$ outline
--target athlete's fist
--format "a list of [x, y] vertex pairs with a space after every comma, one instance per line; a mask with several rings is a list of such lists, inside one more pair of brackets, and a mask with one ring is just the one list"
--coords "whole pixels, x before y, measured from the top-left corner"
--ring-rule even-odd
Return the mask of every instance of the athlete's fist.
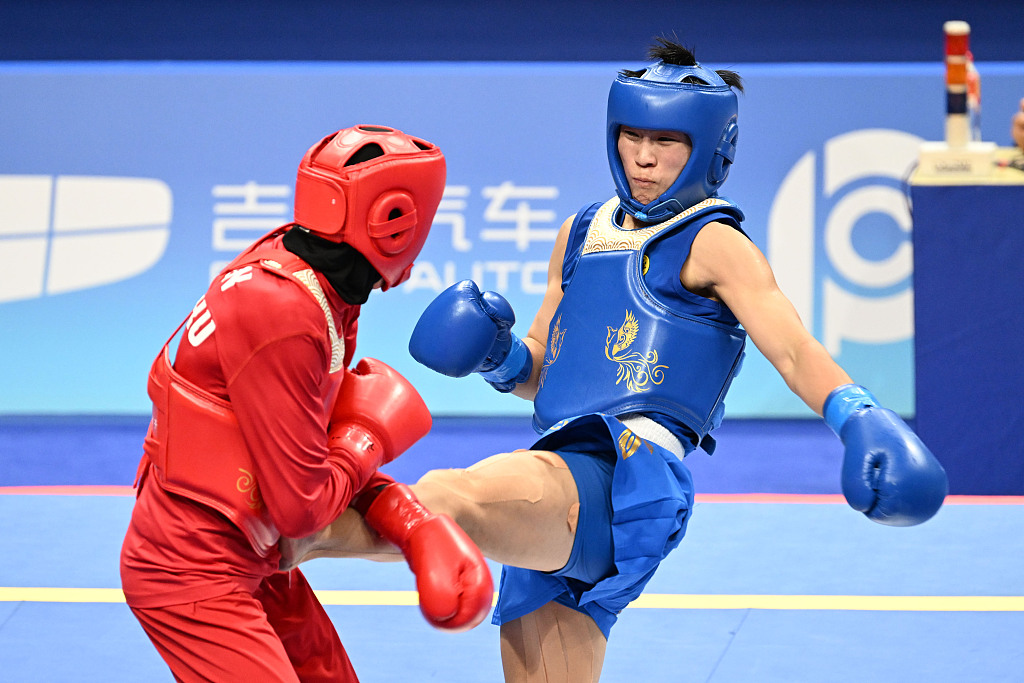
[[420, 363], [442, 374], [453, 377], [463, 377], [474, 372], [480, 372], [487, 381], [501, 391], [511, 391], [517, 383], [526, 381], [532, 368], [532, 360], [528, 350], [521, 340], [510, 331], [516, 317], [506, 298], [494, 292], [481, 292], [473, 280], [465, 280], [451, 286], [435, 298], [423, 312], [413, 332], [409, 346], [411, 355]]
[[[448, 631], [465, 631], [478, 625], [489, 612], [493, 597], [493, 583], [489, 569], [479, 549], [449, 516], [432, 513], [424, 507], [405, 484], [394, 483], [380, 490], [364, 512], [365, 521], [383, 537], [401, 550], [416, 578], [421, 611], [428, 622], [437, 628]], [[357, 507], [365, 505], [363, 500]]]
[[371, 474], [381, 466], [395, 459], [428, 432], [432, 423], [430, 412], [415, 388], [399, 373], [382, 361], [364, 357], [353, 370], [346, 370], [331, 416], [328, 429], [329, 456], [341, 465], [349, 474], [354, 490], [359, 490], [365, 485]]
[[878, 523], [895, 526], [909, 526], [922, 523], [935, 515], [943, 503], [948, 490], [947, 476], [940, 463], [902, 419], [892, 411], [879, 407], [873, 396], [859, 385], [843, 385], [832, 392], [825, 404], [826, 420], [844, 443], [845, 453], [842, 469], [842, 490], [850, 505]]

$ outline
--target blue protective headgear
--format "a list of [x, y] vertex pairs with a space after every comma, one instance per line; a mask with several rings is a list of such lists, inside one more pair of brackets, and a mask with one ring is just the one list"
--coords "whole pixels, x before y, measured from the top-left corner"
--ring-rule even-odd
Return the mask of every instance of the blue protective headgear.
[[[618, 196], [624, 209], [643, 222], [660, 222], [715, 194], [726, 178], [735, 154], [738, 108], [736, 95], [717, 73], [700, 65], [682, 66], [657, 62], [650, 65], [637, 77], [619, 75], [611, 86], [608, 102], [607, 129], [608, 156]], [[662, 195], [645, 206], [632, 197], [618, 149], [618, 131], [622, 125], [641, 129], [677, 131], [687, 134], [692, 145], [692, 153], [674, 184]], [[688, 76], [701, 82], [682, 82]]]

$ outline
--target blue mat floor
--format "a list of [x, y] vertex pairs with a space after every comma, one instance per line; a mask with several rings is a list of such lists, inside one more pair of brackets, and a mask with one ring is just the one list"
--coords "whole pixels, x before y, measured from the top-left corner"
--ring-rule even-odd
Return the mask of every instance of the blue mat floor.
[[[1020, 569], [1024, 551], [1024, 505], [947, 505], [936, 518], [921, 527], [898, 529], [874, 525], [842, 504], [762, 503], [699, 503], [684, 543], [664, 564], [648, 588], [645, 605], [627, 608], [611, 635], [603, 682], [663, 681], [717, 683], [777, 682], [936, 683], [1020, 681], [1024, 665], [1024, 578]], [[75, 596], [40, 603], [31, 598], [31, 587], [118, 588], [117, 556], [132, 504], [130, 496], [0, 495], [0, 520], [6, 552], [0, 558], [0, 642], [0, 681], [171, 681], [171, 677], [123, 603], [72, 602]], [[485, 624], [465, 634], [444, 634], [429, 628], [414, 606], [328, 604], [329, 609], [364, 683], [410, 681], [480, 682], [501, 680], [496, 627]], [[404, 565], [322, 559], [303, 565], [314, 587], [324, 591], [412, 591], [412, 577]], [[728, 600], [751, 601], [760, 596], [773, 599], [773, 608], [726, 607]], [[829, 596], [857, 596], [857, 608], [829, 608]], [[997, 595], [996, 608], [948, 600]], [[897, 603], [898, 596], [919, 596], [910, 609]]]
[[[929, 523], [909, 529], [874, 525], [841, 502], [822, 502], [821, 497], [780, 497], [761, 502], [716, 498], [699, 499], [684, 542], [661, 567], [642, 598], [624, 612], [611, 637], [602, 682], [657, 681], [715, 683], [907, 683], [1018, 682], [1024, 679], [1024, 507], [1019, 500], [977, 499], [951, 501]], [[127, 495], [22, 495], [9, 489], [0, 504], [0, 681], [168, 681], [172, 678], [119, 596], [118, 553], [134, 499]], [[320, 559], [303, 566], [312, 583], [320, 592], [364, 683], [423, 681], [501, 681], [497, 628], [487, 623], [465, 634], [446, 634], [430, 629], [415, 606], [388, 606], [361, 599], [362, 591], [413, 591], [413, 578], [404, 564]], [[836, 494], [841, 445], [820, 422], [732, 422], [722, 429], [718, 453], [687, 458], [701, 493]], [[98, 421], [94, 419], [4, 418], [0, 420], [0, 486], [131, 484], [145, 420]], [[533, 435], [523, 420], [440, 419], [431, 435], [391, 466], [395, 476], [409, 482], [431, 467], [464, 465], [490, 453], [525, 446]]]

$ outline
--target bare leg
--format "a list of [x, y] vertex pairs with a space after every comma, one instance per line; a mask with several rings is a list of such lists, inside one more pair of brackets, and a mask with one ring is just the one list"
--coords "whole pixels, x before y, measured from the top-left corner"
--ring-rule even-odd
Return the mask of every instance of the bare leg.
[[[427, 509], [452, 516], [488, 558], [504, 564], [544, 571], [560, 570], [570, 558], [579, 516], [579, 496], [574, 479], [563, 459], [553, 452], [524, 450], [489, 457], [464, 470], [433, 470], [410, 488]], [[599, 679], [606, 646], [604, 635], [588, 615], [551, 602], [532, 613], [501, 627], [501, 650], [507, 683], [593, 683]], [[355, 511], [349, 510], [316, 537], [295, 542], [292, 554], [303, 561], [315, 557], [361, 557], [378, 560], [401, 559], [395, 548], [378, 537]]]
[[596, 683], [600, 678], [607, 642], [603, 634], [591, 618], [585, 614], [552, 601], [531, 613], [501, 626], [501, 653], [506, 683]]
[[552, 452], [523, 450], [489, 457], [464, 470], [435, 470], [427, 473], [412, 489], [426, 507], [435, 512], [448, 514], [461, 526], [488, 558], [501, 563], [525, 568], [549, 571], [560, 569], [568, 561], [572, 548], [579, 514], [579, 498], [574, 479], [562, 458]]
[[[579, 512], [579, 497], [572, 475], [562, 459], [552, 452], [523, 450], [489, 457], [466, 469], [435, 470], [427, 473], [411, 489], [428, 510], [449, 515], [462, 527], [486, 556], [495, 561], [521, 567], [546, 571], [556, 570], [565, 565], [571, 553]], [[323, 531], [303, 539], [282, 539], [283, 570], [317, 557], [354, 557], [383, 561], [402, 560], [396, 548], [382, 539], [368, 527], [358, 513], [349, 509]]]
[[381, 538], [367, 525], [360, 514], [350, 507], [325, 529], [302, 539], [281, 538], [279, 545], [282, 556], [279, 568], [286, 572], [302, 563], [319, 557], [358, 558], [386, 562], [404, 560], [398, 548]]

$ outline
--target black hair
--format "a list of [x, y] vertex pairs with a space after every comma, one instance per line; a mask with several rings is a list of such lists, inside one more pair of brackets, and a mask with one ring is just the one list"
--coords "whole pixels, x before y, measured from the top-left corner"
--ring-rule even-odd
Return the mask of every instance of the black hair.
[[[682, 66], [697, 66], [698, 63], [692, 50], [684, 46], [675, 40], [664, 37], [656, 37], [648, 52], [648, 57], [653, 60], [661, 61], [667, 64]], [[728, 86], [743, 92], [743, 84], [738, 72], [722, 69], [715, 71]], [[631, 70], [625, 69], [620, 72], [622, 76], [638, 78], [644, 74], [646, 70]], [[703, 83], [703, 81], [693, 76], [688, 76], [683, 82]]]

